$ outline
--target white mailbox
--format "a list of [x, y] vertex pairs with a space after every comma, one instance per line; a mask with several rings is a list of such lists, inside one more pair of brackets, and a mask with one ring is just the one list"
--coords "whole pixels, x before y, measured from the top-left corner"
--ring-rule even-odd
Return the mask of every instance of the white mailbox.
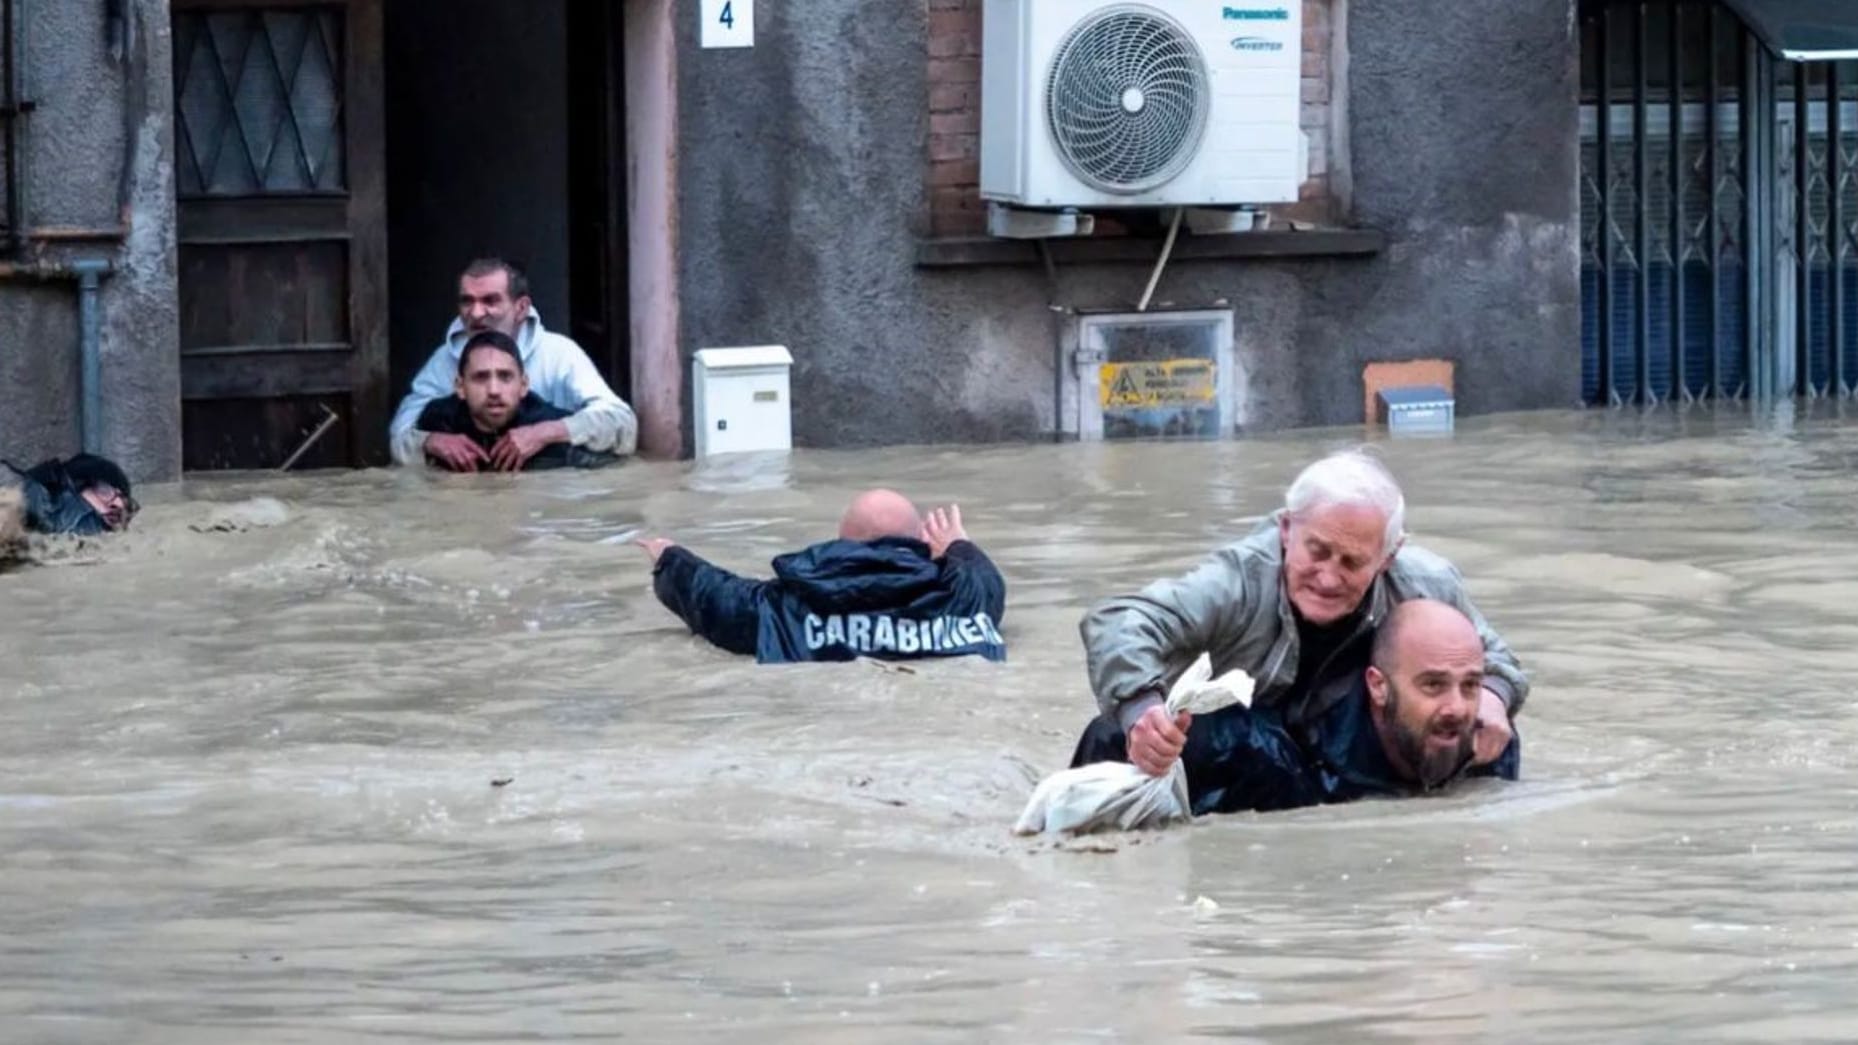
[[697, 458], [723, 453], [791, 449], [790, 373], [793, 359], [786, 347], [773, 345], [706, 349], [696, 351], [693, 366], [695, 449]]

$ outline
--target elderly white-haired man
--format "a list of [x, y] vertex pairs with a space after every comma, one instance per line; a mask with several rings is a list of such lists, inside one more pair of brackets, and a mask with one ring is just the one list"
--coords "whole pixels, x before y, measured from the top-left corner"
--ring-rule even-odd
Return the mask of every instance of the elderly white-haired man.
[[[1255, 680], [1254, 705], [1279, 712], [1293, 733], [1311, 728], [1364, 666], [1376, 627], [1399, 602], [1423, 598], [1451, 604], [1472, 620], [1484, 644], [1486, 665], [1474, 743], [1475, 764], [1495, 761], [1514, 736], [1511, 721], [1528, 693], [1528, 682], [1513, 653], [1466, 596], [1459, 572], [1446, 559], [1404, 541], [1405, 500], [1396, 480], [1376, 458], [1354, 449], [1332, 454], [1304, 468], [1287, 490], [1285, 506], [1243, 539], [1220, 549], [1186, 576], [1154, 582], [1135, 595], [1113, 598], [1095, 607], [1081, 622], [1091, 684], [1104, 716], [1079, 746], [1080, 763], [1126, 754], [1126, 759], [1150, 774], [1164, 774], [1187, 746], [1191, 717], [1170, 718], [1161, 704], [1167, 687], [1204, 651], [1210, 654], [1216, 674], [1241, 668]], [[1217, 757], [1217, 753], [1190, 752], [1188, 772], [1193, 777], [1196, 758]]]

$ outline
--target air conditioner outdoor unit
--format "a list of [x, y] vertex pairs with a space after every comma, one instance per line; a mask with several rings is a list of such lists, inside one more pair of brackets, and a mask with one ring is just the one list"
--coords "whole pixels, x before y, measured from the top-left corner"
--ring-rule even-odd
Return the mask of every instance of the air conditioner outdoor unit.
[[1087, 3], [1074, 0], [984, 0], [980, 193], [988, 199], [1023, 208], [1225, 206], [1296, 201], [1303, 176], [1303, 140], [1300, 126], [1301, 0], [1147, 0], [1143, 2]]

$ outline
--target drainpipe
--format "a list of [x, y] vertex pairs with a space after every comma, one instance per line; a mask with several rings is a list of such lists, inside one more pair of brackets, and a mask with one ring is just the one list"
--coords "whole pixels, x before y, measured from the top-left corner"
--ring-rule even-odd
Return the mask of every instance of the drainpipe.
[[[1048, 294], [1048, 312], [1051, 318], [1053, 381], [1053, 442], [1062, 443], [1066, 438], [1062, 419], [1065, 376], [1065, 334], [1071, 309], [1062, 303], [1057, 270], [1046, 237], [1034, 239], [1045, 271]], [[1083, 440], [1080, 411], [1076, 439]], [[1082, 395], [1081, 385], [1078, 394]]]
[[83, 448], [86, 452], [102, 454], [103, 404], [101, 390], [101, 311], [100, 290], [102, 280], [113, 272], [112, 262], [102, 259], [80, 259], [65, 263], [36, 262], [18, 263], [0, 262], [0, 282], [11, 280], [53, 282], [71, 280], [77, 283], [79, 314], [80, 407]]
[[[27, 240], [121, 240], [127, 228], [38, 230], [35, 235], [24, 228], [26, 217], [25, 172], [20, 157], [23, 144], [22, 119], [35, 106], [22, 97], [25, 75], [21, 41], [25, 21], [19, 8], [24, 0], [0, 0], [0, 114], [5, 115], [1, 148], [8, 196], [0, 201], [6, 220], [6, 240], [0, 243], [0, 258], [20, 253]], [[104, 411], [101, 384], [101, 282], [114, 271], [110, 260], [91, 258], [64, 262], [0, 260], [0, 284], [10, 280], [49, 282], [73, 281], [77, 284], [79, 319], [80, 413], [83, 450], [101, 455]], [[106, 22], [115, 59], [132, 63], [126, 86], [124, 166], [119, 186], [121, 220], [126, 227], [128, 217], [128, 187], [145, 103], [137, 59], [133, 13], [122, 0], [106, 0]]]
[[103, 453], [102, 425], [103, 405], [101, 386], [101, 309], [99, 295], [101, 279], [111, 271], [110, 261], [101, 259], [86, 259], [73, 262], [69, 265], [78, 278], [81, 370], [80, 374], [82, 434], [84, 451], [99, 455]]
[[6, 226], [5, 240], [0, 242], [0, 255], [14, 255], [20, 250], [25, 212], [24, 169], [18, 157], [22, 146], [21, 120], [34, 106], [22, 98], [22, 59], [19, 52], [20, 21], [15, 6], [16, 0], [0, 0], [0, 118], [0, 154], [6, 186], [6, 196], [0, 203]]

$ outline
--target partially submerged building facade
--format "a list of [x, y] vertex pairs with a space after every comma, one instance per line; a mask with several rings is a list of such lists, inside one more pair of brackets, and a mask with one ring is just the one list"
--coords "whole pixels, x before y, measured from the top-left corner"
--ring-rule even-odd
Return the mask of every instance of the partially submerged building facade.
[[644, 452], [677, 457], [692, 447], [691, 355], [704, 347], [781, 343], [793, 352], [792, 427], [799, 446], [1233, 433], [1364, 420], [1376, 382], [1447, 383], [1460, 414], [1670, 397], [1840, 391], [1858, 369], [1858, 267], [1851, 256], [1858, 75], [1843, 71], [1846, 13], [1804, 0], [1584, 2], [1573, 0], [1304, 0], [1294, 13], [1278, 4], [1209, 4], [1213, 44], [1295, 63], [1296, 197], [1222, 226], [1174, 222], [1168, 206], [1094, 211], [1088, 233], [1045, 239], [992, 234], [980, 186], [988, 107], [1002, 104], [982, 0], [810, 0], [805, 4], [654, 0], [0, 0], [0, 453], [18, 461], [88, 446], [119, 458], [138, 479], [171, 478], [184, 469], [277, 467], [320, 428], [300, 467], [382, 463], [388, 412], [451, 319], [455, 274], [473, 255], [498, 254], [524, 263], [544, 322], [575, 337], [639, 413]]

